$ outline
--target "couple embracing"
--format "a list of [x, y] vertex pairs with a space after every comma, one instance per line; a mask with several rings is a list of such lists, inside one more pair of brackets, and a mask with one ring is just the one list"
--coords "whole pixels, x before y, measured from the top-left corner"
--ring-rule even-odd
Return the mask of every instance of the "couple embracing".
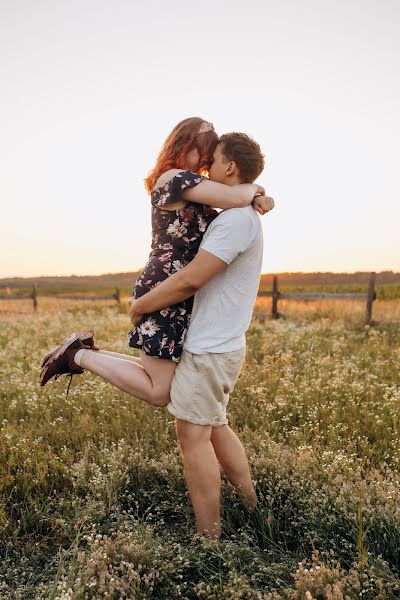
[[[152, 249], [145, 268], [137, 280], [131, 301], [130, 316], [133, 327], [128, 336], [129, 347], [140, 349], [140, 358], [96, 348], [93, 331], [74, 332], [42, 359], [40, 381], [43, 387], [53, 376], [79, 374], [88, 370], [125, 392], [156, 407], [166, 406], [176, 419], [176, 430], [181, 450], [185, 476], [199, 533], [215, 537], [220, 535], [220, 464], [231, 483], [250, 507], [256, 507], [257, 500], [244, 447], [228, 423], [226, 412], [229, 396], [239, 376], [245, 353], [245, 333], [249, 325], [258, 289], [262, 262], [263, 240], [259, 214], [263, 215], [275, 206], [272, 198], [267, 197], [263, 188], [253, 183], [264, 169], [264, 158], [257, 143], [244, 133], [231, 133], [218, 137], [211, 123], [196, 117], [181, 121], [166, 139], [153, 169], [145, 182], [152, 204]], [[207, 170], [209, 179], [202, 175]]]

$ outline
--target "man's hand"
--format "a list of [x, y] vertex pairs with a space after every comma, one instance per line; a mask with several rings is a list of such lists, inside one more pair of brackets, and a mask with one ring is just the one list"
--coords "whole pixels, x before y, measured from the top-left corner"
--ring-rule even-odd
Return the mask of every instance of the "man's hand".
[[274, 202], [273, 198], [263, 195], [259, 196], [256, 196], [253, 201], [252, 204], [253, 208], [260, 214], [263, 215], [273, 209], [275, 205]]
[[129, 300], [130, 308], [130, 319], [133, 325], [134, 326], [135, 326], [140, 322], [144, 315], [137, 312], [136, 309], [137, 299], [136, 301], [133, 297]]

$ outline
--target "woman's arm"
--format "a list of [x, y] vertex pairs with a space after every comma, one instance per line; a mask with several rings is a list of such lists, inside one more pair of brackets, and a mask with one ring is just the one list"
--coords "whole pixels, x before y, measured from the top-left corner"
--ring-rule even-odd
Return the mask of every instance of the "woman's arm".
[[265, 194], [264, 189], [256, 184], [247, 183], [230, 186], [205, 179], [196, 186], [182, 190], [182, 197], [187, 201], [204, 204], [217, 208], [225, 209], [232, 208], [241, 208], [250, 205], [257, 193]]
[[[169, 198], [168, 205], [169, 210], [177, 207], [182, 201], [199, 203], [222, 209], [242, 207], [250, 205], [256, 194], [265, 195], [265, 189], [256, 184], [248, 183], [231, 186], [204, 179], [199, 183], [192, 187], [188, 186], [180, 192], [180, 198], [177, 202], [172, 204]], [[154, 189], [162, 188], [175, 177], [185, 171], [177, 169], [170, 169], [161, 175], [158, 179]], [[184, 177], [178, 181], [184, 182]]]

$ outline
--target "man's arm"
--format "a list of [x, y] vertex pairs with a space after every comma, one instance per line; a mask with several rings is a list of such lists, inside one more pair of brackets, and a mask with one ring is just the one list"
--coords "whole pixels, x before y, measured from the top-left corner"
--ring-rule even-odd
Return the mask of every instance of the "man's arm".
[[130, 317], [134, 326], [140, 321], [144, 314], [149, 314], [167, 307], [184, 300], [193, 295], [213, 277], [222, 271], [227, 267], [227, 263], [205, 250], [200, 249], [196, 256], [186, 267], [172, 275], [149, 292], [138, 299], [131, 301]]

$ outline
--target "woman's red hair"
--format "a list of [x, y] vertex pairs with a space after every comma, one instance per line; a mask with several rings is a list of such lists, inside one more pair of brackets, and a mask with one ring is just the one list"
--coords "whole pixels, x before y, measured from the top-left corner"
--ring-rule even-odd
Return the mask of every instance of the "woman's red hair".
[[197, 148], [200, 156], [197, 172], [208, 170], [210, 165], [212, 156], [219, 141], [218, 136], [214, 130], [199, 134], [200, 127], [204, 119], [197, 117], [191, 117], [182, 121], [174, 128], [165, 141], [157, 158], [156, 164], [145, 180], [145, 187], [149, 193], [153, 190], [155, 183], [162, 173], [174, 168], [182, 169], [186, 169], [186, 156], [192, 149]]

